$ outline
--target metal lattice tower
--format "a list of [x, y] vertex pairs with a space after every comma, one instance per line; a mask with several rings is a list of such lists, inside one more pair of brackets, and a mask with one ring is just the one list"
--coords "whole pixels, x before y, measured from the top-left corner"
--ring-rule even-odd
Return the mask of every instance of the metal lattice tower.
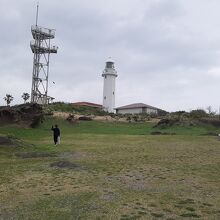
[[37, 22], [38, 20], [38, 11], [39, 5], [37, 5], [36, 25], [33, 25], [31, 28], [33, 39], [30, 44], [31, 49], [34, 55], [33, 62], [32, 86], [31, 95], [31, 102], [34, 103], [42, 104], [46, 104], [50, 103], [48, 102], [53, 98], [48, 96], [48, 78], [49, 72], [50, 54], [53, 53], [57, 53], [58, 47], [56, 46], [52, 46], [51, 43], [51, 39], [55, 39], [55, 31], [54, 29], [50, 29], [38, 26]]

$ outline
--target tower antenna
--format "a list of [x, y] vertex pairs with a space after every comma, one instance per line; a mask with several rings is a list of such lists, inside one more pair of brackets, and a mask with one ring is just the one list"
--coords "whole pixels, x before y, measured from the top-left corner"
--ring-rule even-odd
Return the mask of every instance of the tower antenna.
[[39, 9], [39, 2], [38, 0], [37, 5], [36, 18], [36, 27], [38, 23], [38, 19]]

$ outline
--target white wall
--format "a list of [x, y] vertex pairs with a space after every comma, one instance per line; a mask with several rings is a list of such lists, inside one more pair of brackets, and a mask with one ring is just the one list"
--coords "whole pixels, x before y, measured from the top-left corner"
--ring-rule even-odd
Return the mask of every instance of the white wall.
[[158, 113], [157, 109], [146, 108], [144, 111], [145, 113], [150, 114], [157, 114]]
[[135, 108], [133, 109], [119, 109], [117, 112], [117, 113], [122, 114], [127, 114], [125, 113], [132, 114], [137, 114], [142, 113], [142, 108]]
[[133, 108], [129, 109], [119, 109], [117, 112], [117, 113], [122, 114], [138, 114], [143, 113], [152, 114], [156, 114], [158, 113], [156, 109], [146, 108]]

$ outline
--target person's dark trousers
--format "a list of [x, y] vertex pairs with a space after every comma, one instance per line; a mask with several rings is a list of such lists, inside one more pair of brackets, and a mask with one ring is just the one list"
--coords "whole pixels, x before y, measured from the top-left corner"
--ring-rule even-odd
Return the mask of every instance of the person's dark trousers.
[[54, 144], [56, 145], [58, 141], [58, 136], [54, 136]]

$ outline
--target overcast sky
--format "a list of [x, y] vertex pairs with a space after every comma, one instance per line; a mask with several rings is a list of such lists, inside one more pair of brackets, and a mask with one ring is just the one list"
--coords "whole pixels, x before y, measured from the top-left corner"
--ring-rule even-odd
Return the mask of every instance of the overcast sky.
[[[140, 102], [154, 106], [168, 111], [187, 110], [212, 106], [213, 110], [218, 110], [220, 103], [219, 94], [220, 88], [220, 0], [214, 0], [86, 0], [40, 0], [38, 25], [56, 29], [56, 38], [53, 43], [59, 46], [58, 55], [51, 54], [49, 81], [49, 95], [56, 97], [55, 101], [75, 102], [84, 101], [102, 103], [103, 81], [101, 75], [108, 57], [113, 57], [118, 75], [116, 82], [116, 107], [120, 106]], [[30, 49], [31, 31], [31, 25], [35, 23], [36, 5], [37, 1], [27, 0], [0, 0], [1, 5], [0, 12], [0, 105], [5, 105], [3, 98], [7, 92], [14, 96], [13, 104], [22, 103], [21, 93], [31, 91], [31, 86], [33, 62], [33, 55]]]

